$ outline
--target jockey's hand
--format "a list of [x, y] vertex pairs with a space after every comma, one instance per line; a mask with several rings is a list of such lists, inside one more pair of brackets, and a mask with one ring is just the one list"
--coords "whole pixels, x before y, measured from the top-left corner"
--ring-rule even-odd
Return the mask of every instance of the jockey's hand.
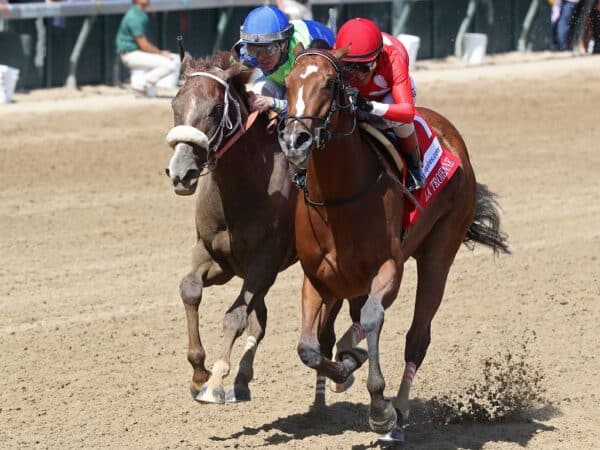
[[358, 110], [366, 112], [370, 112], [373, 110], [373, 106], [372, 102], [366, 99], [360, 95], [357, 95], [356, 101], [356, 105]]
[[270, 110], [274, 107], [275, 103], [273, 98], [271, 97], [260, 95], [255, 95], [249, 98], [251, 110], [254, 111], [264, 112]]

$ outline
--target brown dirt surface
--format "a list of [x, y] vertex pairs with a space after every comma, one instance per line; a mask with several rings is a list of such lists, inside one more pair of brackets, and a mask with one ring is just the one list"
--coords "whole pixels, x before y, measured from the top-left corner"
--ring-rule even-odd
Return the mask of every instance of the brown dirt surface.
[[[303, 449], [371, 448], [376, 437], [367, 426], [366, 368], [359, 370], [355, 385], [345, 394], [327, 393], [328, 406], [322, 415], [309, 412], [314, 390], [314, 374], [300, 362], [295, 349], [299, 335], [301, 269], [298, 264], [281, 274], [267, 298], [270, 319], [266, 338], [258, 351], [251, 403], [208, 407], [194, 402], [188, 390], [192, 370], [186, 359], [187, 339], [184, 311], [178, 293], [178, 282], [188, 269], [194, 236], [193, 199], [175, 196], [163, 171], [171, 154], [163, 139], [173, 123], [168, 99], [135, 99], [123, 89], [88, 88], [75, 92], [60, 89], [16, 95], [16, 104], [0, 105], [0, 448], [234, 448], [275, 447]], [[498, 63], [472, 68], [451, 62], [423, 64], [414, 73], [419, 92], [418, 103], [439, 110], [453, 121], [466, 140], [478, 179], [498, 194], [513, 254], [495, 259], [486, 248], [460, 249], [448, 281], [444, 300], [432, 326], [432, 344], [413, 387], [412, 414], [406, 430], [407, 448], [498, 449], [597, 448], [600, 437], [600, 340], [597, 333], [600, 320], [600, 176], [600, 57], [564, 58], [524, 62], [499, 58]], [[427, 421], [426, 406], [432, 399], [465, 392], [469, 385], [485, 383], [483, 361], [499, 353], [519, 354], [526, 333], [536, 332], [524, 355], [526, 364], [538, 367], [543, 379], [530, 385], [547, 399], [522, 420], [449, 424]], [[415, 265], [409, 261], [398, 300], [387, 312], [380, 349], [388, 396], [395, 394], [402, 376], [404, 340], [414, 304]], [[201, 307], [202, 333], [210, 367], [219, 350], [223, 313], [236, 296], [241, 283], [237, 279], [226, 286], [206, 289]], [[342, 332], [350, 322], [344, 306], [336, 327]], [[526, 373], [514, 382], [529, 383]]]

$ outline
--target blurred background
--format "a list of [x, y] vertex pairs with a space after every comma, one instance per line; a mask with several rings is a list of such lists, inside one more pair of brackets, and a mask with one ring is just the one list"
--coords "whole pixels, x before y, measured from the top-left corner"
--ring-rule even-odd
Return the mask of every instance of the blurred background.
[[[553, 37], [552, 8], [560, 8], [560, 0], [433, 0], [355, 1], [312, 0], [306, 1], [276, 0], [152, 0], [149, 10], [151, 26], [150, 37], [161, 48], [176, 51], [176, 36], [183, 35], [187, 49], [195, 56], [205, 56], [218, 49], [230, 49], [238, 38], [240, 25], [250, 9], [262, 4], [277, 4], [291, 16], [309, 14], [314, 20], [339, 26], [348, 18], [360, 16], [372, 19], [384, 30], [395, 35], [406, 35], [404, 42], [418, 59], [444, 58], [452, 55], [469, 58], [466, 54], [469, 45], [484, 45], [483, 52], [492, 54], [514, 51], [531, 52], [552, 50], [556, 46]], [[131, 5], [130, 0], [105, 0], [101, 1], [67, 0], [56, 2], [24, 2], [20, 0], [0, 0], [0, 64], [19, 69], [17, 91], [74, 84], [78, 85], [99, 84], [118, 85], [129, 76], [115, 52], [114, 40], [122, 16]], [[589, 13], [596, 4], [596, 0], [580, 0], [577, 4], [570, 24], [571, 48], [582, 53], [592, 48], [583, 40]], [[473, 63], [482, 62], [480, 55], [472, 58]]]

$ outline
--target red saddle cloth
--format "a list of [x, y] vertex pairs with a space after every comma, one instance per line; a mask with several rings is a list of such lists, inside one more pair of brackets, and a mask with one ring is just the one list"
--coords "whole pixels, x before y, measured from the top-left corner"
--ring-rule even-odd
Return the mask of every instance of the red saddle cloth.
[[[433, 131], [422, 117], [417, 114], [414, 119], [414, 123], [418, 140], [422, 155], [423, 169], [426, 180], [424, 187], [413, 192], [414, 197], [418, 200], [422, 207], [425, 209], [443, 188], [454, 174], [461, 163], [459, 158], [446, 149], [442, 147]], [[421, 213], [409, 199], [405, 204], [404, 228], [408, 228], [414, 223]]]

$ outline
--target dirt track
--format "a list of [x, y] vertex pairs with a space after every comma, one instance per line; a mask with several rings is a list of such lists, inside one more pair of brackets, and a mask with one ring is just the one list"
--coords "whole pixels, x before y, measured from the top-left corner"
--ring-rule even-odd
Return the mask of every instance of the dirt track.
[[[187, 391], [192, 369], [186, 361], [187, 340], [184, 314], [176, 287], [187, 269], [193, 238], [193, 199], [174, 196], [163, 170], [171, 153], [162, 142], [172, 122], [168, 100], [136, 100], [117, 90], [89, 89], [73, 97], [60, 90], [20, 96], [17, 104], [0, 106], [0, 448], [240, 448], [280, 446], [286, 448], [369, 448], [375, 437], [367, 427], [366, 369], [360, 371], [354, 388], [338, 397], [328, 392], [328, 410], [322, 418], [307, 412], [312, 401], [314, 376], [294, 352], [298, 337], [300, 269], [297, 265], [282, 273], [267, 299], [270, 314], [268, 334], [258, 353], [252, 403], [210, 407], [195, 403]], [[421, 105], [432, 107], [447, 115], [464, 134], [478, 179], [498, 194], [514, 255], [495, 259], [486, 249], [461, 249], [450, 275], [445, 298], [433, 324], [432, 345], [414, 386], [413, 416], [406, 432], [408, 448], [594, 448], [600, 439], [600, 340], [598, 336], [600, 285], [600, 151], [600, 56], [464, 69], [415, 71]], [[533, 414], [530, 423], [431, 426], [422, 422], [423, 403], [434, 396], [458, 390], [481, 379], [481, 359], [520, 345], [524, 330], [534, 330], [538, 336], [528, 356], [543, 369], [548, 398], [553, 404]], [[382, 345], [382, 363], [389, 396], [397, 390], [403, 365], [404, 336], [411, 316], [415, 283], [414, 263], [409, 262], [399, 298], [386, 315]], [[239, 280], [225, 287], [206, 290], [201, 308], [202, 334], [210, 365], [218, 352], [222, 314], [238, 292]], [[343, 311], [337, 326], [344, 330], [349, 320]]]

